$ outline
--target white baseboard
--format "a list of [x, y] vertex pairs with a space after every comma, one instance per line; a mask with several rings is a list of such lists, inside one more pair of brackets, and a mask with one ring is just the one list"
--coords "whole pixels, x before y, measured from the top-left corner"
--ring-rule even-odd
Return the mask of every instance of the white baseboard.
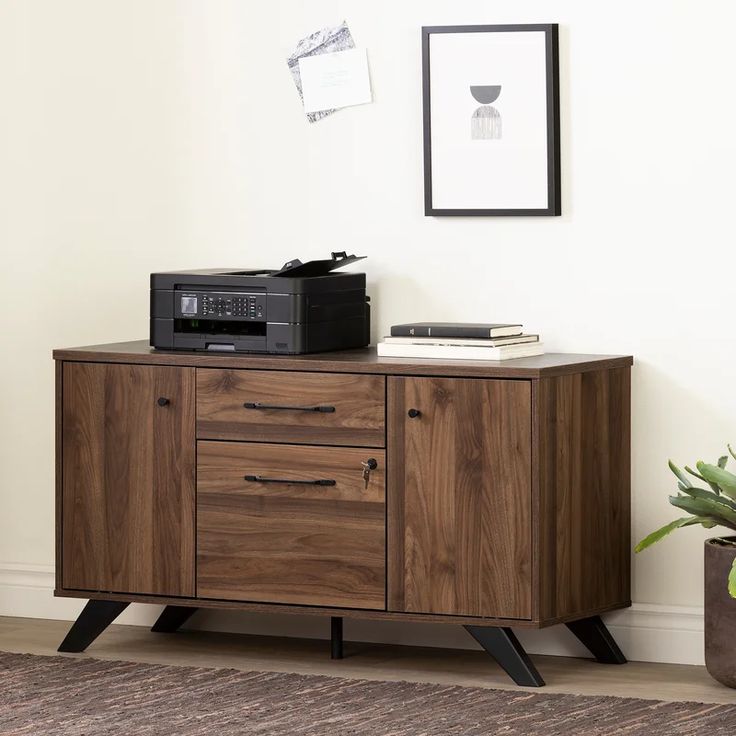
[[[669, 606], [635, 603], [632, 607], [605, 616], [606, 624], [630, 660], [703, 665], [703, 609], [696, 607]], [[76, 617], [84, 604], [83, 600], [53, 597], [54, 571], [52, 566], [0, 563], [0, 616], [71, 620]], [[192, 620], [191, 627], [215, 631], [314, 638], [329, 638], [329, 625], [323, 617], [307, 616], [254, 614], [232, 611], [210, 611], [199, 611]], [[348, 640], [456, 648], [478, 648], [461, 627], [438, 624], [420, 624], [345, 619], [345, 635]], [[576, 656], [587, 656], [587, 652], [565, 627], [560, 626], [541, 630], [516, 630], [519, 638], [530, 653]], [[162, 607], [151, 605], [132, 605], [117, 619], [121, 624], [151, 626]]]

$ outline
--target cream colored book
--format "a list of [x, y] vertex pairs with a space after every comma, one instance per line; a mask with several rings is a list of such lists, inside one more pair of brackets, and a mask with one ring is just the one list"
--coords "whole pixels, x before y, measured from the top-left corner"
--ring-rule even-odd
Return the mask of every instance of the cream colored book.
[[377, 343], [377, 355], [383, 357], [406, 358], [421, 358], [445, 360], [489, 360], [496, 361], [534, 356], [544, 354], [543, 343], [539, 342], [501, 346], [497, 347], [456, 345], [390, 343], [385, 341]]

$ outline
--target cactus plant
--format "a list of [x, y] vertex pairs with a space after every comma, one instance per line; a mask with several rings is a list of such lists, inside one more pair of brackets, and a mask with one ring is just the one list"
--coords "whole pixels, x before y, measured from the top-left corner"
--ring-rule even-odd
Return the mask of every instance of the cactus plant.
[[[687, 512], [690, 516], [679, 518], [651, 533], [637, 544], [634, 551], [639, 552], [657, 542], [676, 529], [699, 524], [708, 529], [718, 526], [725, 527], [736, 532], [736, 475], [726, 470], [729, 455], [723, 455], [714, 465], [699, 461], [696, 465], [697, 471], [685, 466], [685, 473], [670, 460], [669, 467], [677, 478], [679, 493], [675, 496], [669, 496], [669, 502], [674, 506]], [[732, 598], [736, 598], [736, 558], [725, 583]], [[714, 543], [736, 547], [736, 538], [718, 537], [713, 540]], [[736, 454], [729, 444], [728, 449], [731, 456], [736, 460]], [[689, 475], [701, 483], [695, 486]]]

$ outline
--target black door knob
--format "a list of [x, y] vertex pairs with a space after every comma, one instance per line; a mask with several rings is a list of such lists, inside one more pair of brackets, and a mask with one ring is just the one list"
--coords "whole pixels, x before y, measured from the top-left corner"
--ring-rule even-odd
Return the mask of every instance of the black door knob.
[[420, 416], [421, 415], [421, 411], [417, 409], [413, 408], [412, 408], [408, 410], [408, 416], [411, 418], [416, 418]]
[[167, 398], [163, 397], [159, 397], [157, 401], [158, 405], [162, 407], [170, 404], [170, 400]]

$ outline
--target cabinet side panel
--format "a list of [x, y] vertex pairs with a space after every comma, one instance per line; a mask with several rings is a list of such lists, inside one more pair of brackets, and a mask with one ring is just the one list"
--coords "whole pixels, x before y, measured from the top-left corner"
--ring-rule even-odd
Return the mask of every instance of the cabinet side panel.
[[632, 552], [631, 529], [631, 368], [620, 368], [601, 372], [608, 375], [609, 423], [611, 430], [608, 440], [611, 461], [609, 466], [610, 480], [609, 506], [611, 510], [610, 527], [613, 555], [604, 559], [607, 565], [604, 569], [607, 583], [611, 586], [610, 595], [626, 605], [631, 605], [631, 568]]
[[537, 386], [539, 485], [540, 618], [546, 622], [589, 614], [596, 611], [630, 605], [630, 369], [619, 368], [540, 380]]
[[63, 471], [62, 455], [63, 449], [62, 441], [63, 433], [62, 413], [63, 399], [63, 363], [55, 360], [55, 588], [59, 590], [62, 586], [63, 570], [63, 545], [62, 529], [63, 525], [63, 479], [62, 475]]

